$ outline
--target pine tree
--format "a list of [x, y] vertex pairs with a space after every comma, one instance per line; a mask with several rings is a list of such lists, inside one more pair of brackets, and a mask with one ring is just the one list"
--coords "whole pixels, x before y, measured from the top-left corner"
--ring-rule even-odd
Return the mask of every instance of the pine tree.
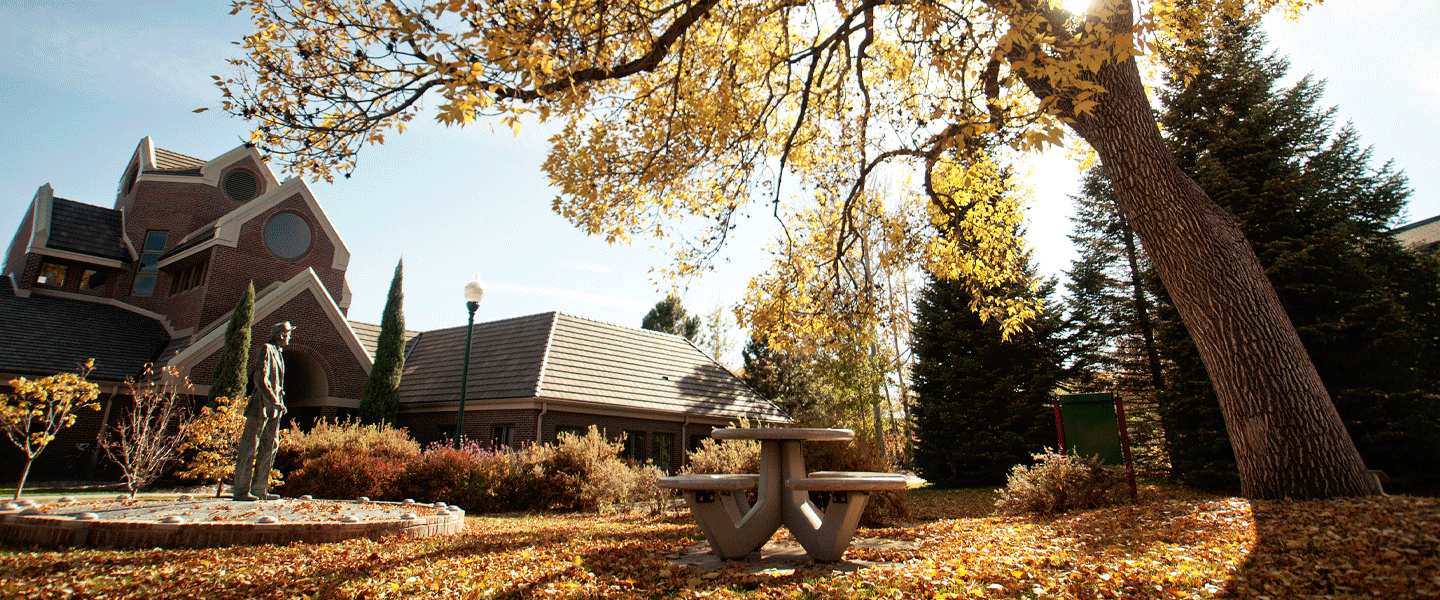
[[[1416, 465], [1413, 457], [1440, 454], [1440, 435], [1433, 384], [1426, 382], [1435, 354], [1435, 306], [1415, 296], [1434, 296], [1437, 279], [1386, 234], [1409, 196], [1404, 177], [1386, 165], [1371, 169], [1369, 149], [1361, 148], [1353, 127], [1333, 128], [1333, 110], [1316, 107], [1324, 86], [1305, 78], [1288, 88], [1277, 89], [1289, 66], [1285, 59], [1263, 55], [1264, 36], [1251, 27], [1235, 27], [1206, 49], [1199, 74], [1189, 80], [1172, 75], [1160, 95], [1165, 110], [1160, 118], [1179, 165], [1217, 202], [1237, 219], [1259, 258], [1367, 466], [1390, 474], [1390, 490], [1415, 490], [1435, 486], [1440, 479], [1429, 465]], [[1171, 389], [1162, 396], [1162, 412], [1171, 437], [1171, 457], [1177, 473], [1192, 484], [1235, 488], [1235, 460], [1215, 395], [1176, 311], [1167, 305], [1161, 312], [1160, 340], [1169, 364]]]
[[[922, 476], [940, 486], [970, 486], [1003, 484], [1012, 465], [1031, 462], [1030, 455], [1057, 444], [1051, 394], [1067, 373], [1062, 366], [1062, 327], [1057, 306], [1051, 305], [1027, 330], [1004, 341], [996, 322], [982, 322], [969, 306], [961, 284], [932, 280], [917, 300], [915, 331], [915, 364], [913, 368], [914, 417], [917, 439], [914, 461]], [[1053, 280], [1036, 292], [1021, 289], [1016, 292], [1048, 299], [1054, 288]]]
[[387, 423], [393, 425], [399, 413], [399, 388], [404, 367], [405, 331], [403, 311], [403, 259], [397, 263], [384, 310], [372, 369], [363, 389], [359, 405], [359, 414], [362, 423], [369, 424]]
[[251, 343], [255, 298], [255, 290], [252, 280], [246, 291], [238, 301], [226, 330], [224, 346], [212, 373], [210, 391], [206, 405], [214, 406], [216, 397], [237, 398], [246, 396], [248, 376], [248, 351]]
[[1117, 392], [1124, 398], [1136, 462], [1143, 471], [1163, 472], [1169, 469], [1163, 428], [1156, 403], [1156, 393], [1166, 387], [1155, 337], [1154, 314], [1154, 295], [1147, 283], [1147, 274], [1153, 270], [1134, 233], [1116, 203], [1113, 190], [1103, 169], [1098, 165], [1084, 175], [1080, 195], [1072, 197], [1077, 212], [1072, 218], [1075, 228], [1070, 238], [1080, 252], [1067, 274], [1070, 280], [1066, 285], [1067, 325], [1071, 333], [1068, 342], [1079, 390]]
[[700, 316], [690, 316], [688, 312], [683, 306], [679, 297], [672, 293], [656, 304], [645, 316], [642, 321], [642, 328], [648, 330], [659, 331], [681, 336], [693, 341], [698, 340], [701, 323]]

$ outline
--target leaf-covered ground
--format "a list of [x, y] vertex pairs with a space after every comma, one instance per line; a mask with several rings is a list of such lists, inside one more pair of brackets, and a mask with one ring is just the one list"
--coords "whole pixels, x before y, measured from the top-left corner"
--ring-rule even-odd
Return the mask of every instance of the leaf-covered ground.
[[1440, 598], [1440, 499], [1405, 496], [1308, 502], [1255, 502], [1226, 498], [1153, 499], [1140, 506], [1078, 512], [1051, 519], [987, 517], [992, 496], [978, 491], [926, 492], [913, 495], [912, 514], [923, 521], [909, 527], [862, 531], [866, 535], [915, 540], [914, 550], [852, 551], [848, 558], [888, 561], [886, 565], [843, 574], [820, 565], [783, 574], [747, 574], [734, 565], [710, 573], [668, 562], [702, 538], [685, 511], [662, 517], [571, 515], [472, 517], [464, 535], [435, 539], [192, 550], [42, 550], [0, 547], [0, 598], [522, 598], [846, 598]]

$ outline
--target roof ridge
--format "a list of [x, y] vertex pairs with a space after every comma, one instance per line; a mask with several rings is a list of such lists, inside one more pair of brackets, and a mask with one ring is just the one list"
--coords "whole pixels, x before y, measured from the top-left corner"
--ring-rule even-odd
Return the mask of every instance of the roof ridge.
[[1395, 228], [1388, 231], [1388, 233], [1392, 235], [1421, 227], [1440, 220], [1440, 214], [1432, 217], [1404, 225]]
[[688, 339], [683, 336], [662, 331], [645, 329], [642, 327], [638, 328], [614, 323], [583, 316], [557, 311], [554, 311], [558, 314], [584, 321], [610, 326], [639, 333], [673, 337], [688, 341]]
[[540, 397], [541, 395], [547, 369], [549, 362], [551, 349], [553, 345], [555, 334], [561, 314], [559, 311], [550, 311], [551, 319], [550, 327], [546, 334], [545, 343], [544, 347], [541, 352], [541, 358], [539, 368], [536, 375], [534, 394], [535, 397]]

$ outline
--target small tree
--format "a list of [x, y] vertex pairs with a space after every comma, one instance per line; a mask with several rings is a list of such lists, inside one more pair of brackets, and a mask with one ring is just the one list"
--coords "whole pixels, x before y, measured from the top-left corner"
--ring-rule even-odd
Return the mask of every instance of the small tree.
[[180, 450], [184, 448], [193, 419], [187, 412], [186, 397], [176, 387], [190, 388], [189, 382], [178, 374], [178, 368], [165, 366], [157, 375], [148, 364], [141, 382], [127, 381], [133, 402], [130, 410], [113, 429], [115, 436], [103, 444], [106, 454], [122, 468], [126, 485], [131, 497], [159, 476]]
[[245, 396], [248, 377], [248, 352], [251, 341], [251, 331], [254, 311], [255, 293], [253, 280], [237, 303], [226, 331], [224, 346], [212, 373], [208, 404], [213, 406], [219, 398], [237, 398]]
[[383, 311], [380, 331], [372, 369], [365, 383], [359, 405], [361, 423], [372, 424], [384, 422], [394, 424], [399, 410], [399, 387], [405, 363], [404, 349], [405, 345], [402, 284], [403, 276], [403, 259], [396, 266], [387, 301]]
[[225, 482], [233, 479], [239, 444], [245, 421], [243, 413], [246, 397], [220, 397], [215, 399], [213, 405], [203, 407], [188, 429], [185, 445], [196, 452], [186, 464], [187, 469], [180, 474], [184, 477], [217, 483], [216, 498], [221, 496]]
[[647, 313], [642, 321], [642, 328], [648, 330], [659, 331], [681, 336], [693, 341], [697, 340], [700, 332], [701, 320], [698, 316], [690, 316], [688, 312], [683, 306], [679, 297], [672, 293], [659, 302]]
[[76, 420], [75, 409], [83, 407], [98, 411], [99, 386], [84, 379], [93, 368], [94, 360], [85, 361], [78, 374], [64, 373], [33, 380], [22, 377], [9, 381], [16, 395], [0, 395], [0, 422], [12, 442], [26, 454], [26, 463], [15, 492], [15, 498], [19, 500], [34, 460], [56, 436], [59, 430], [72, 426]]

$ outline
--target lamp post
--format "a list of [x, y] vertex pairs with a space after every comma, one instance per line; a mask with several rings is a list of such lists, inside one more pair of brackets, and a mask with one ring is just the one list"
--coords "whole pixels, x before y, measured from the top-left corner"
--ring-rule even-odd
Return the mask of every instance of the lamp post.
[[464, 413], [468, 388], [468, 375], [475, 314], [484, 295], [484, 285], [477, 272], [471, 281], [464, 286], [464, 295], [468, 312], [468, 322], [465, 349], [464, 365], [462, 371], [461, 391], [454, 444], [456, 449], [460, 449], [463, 432]]

